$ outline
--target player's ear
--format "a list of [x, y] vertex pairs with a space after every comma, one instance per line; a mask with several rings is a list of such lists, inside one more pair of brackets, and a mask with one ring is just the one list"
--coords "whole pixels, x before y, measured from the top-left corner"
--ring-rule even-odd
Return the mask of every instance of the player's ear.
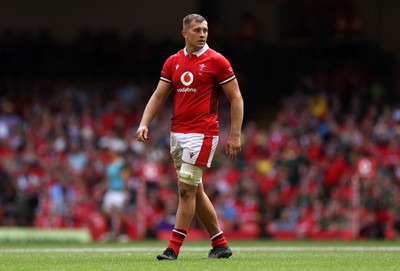
[[187, 31], [186, 30], [182, 30], [181, 33], [184, 38], [186, 38], [187, 34]]

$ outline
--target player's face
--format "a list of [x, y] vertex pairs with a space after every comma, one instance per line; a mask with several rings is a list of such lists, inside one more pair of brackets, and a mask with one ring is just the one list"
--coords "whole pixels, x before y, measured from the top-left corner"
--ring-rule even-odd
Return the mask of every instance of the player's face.
[[190, 23], [187, 28], [182, 31], [182, 35], [184, 36], [186, 44], [187, 49], [191, 51], [191, 52], [195, 52], [199, 50], [205, 46], [207, 40], [208, 34], [208, 25], [206, 21], [200, 23], [194, 21]]

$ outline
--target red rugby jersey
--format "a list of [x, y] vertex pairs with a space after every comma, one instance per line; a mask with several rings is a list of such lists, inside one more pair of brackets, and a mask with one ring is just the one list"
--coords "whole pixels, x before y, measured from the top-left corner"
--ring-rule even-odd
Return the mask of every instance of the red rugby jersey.
[[171, 131], [182, 133], [199, 133], [211, 135], [218, 135], [219, 128], [218, 119], [218, 103], [221, 90], [220, 85], [224, 84], [234, 79], [235, 75], [229, 61], [219, 53], [205, 45], [202, 49], [194, 53], [190, 59], [185, 48], [181, 50], [167, 59], [163, 67], [160, 79], [173, 85], [174, 102], [173, 115], [171, 121]]

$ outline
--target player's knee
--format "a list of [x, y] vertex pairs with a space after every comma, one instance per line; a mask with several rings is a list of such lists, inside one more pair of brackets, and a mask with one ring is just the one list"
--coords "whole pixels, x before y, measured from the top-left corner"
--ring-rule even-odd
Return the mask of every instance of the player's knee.
[[203, 169], [200, 167], [193, 165], [185, 163], [183, 163], [178, 174], [179, 178], [180, 181], [190, 185], [197, 186], [202, 182]]
[[181, 188], [179, 189], [179, 193], [180, 201], [182, 201], [184, 203], [188, 203], [194, 201], [196, 197], [196, 186], [189, 186], [191, 187]]

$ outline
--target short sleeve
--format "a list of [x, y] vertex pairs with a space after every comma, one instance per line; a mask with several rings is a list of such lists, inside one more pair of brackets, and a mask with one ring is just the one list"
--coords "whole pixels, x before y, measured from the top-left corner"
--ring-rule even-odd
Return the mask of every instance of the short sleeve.
[[161, 77], [160, 80], [170, 83], [172, 83], [172, 68], [171, 70], [172, 64], [172, 56], [170, 56], [165, 62], [162, 69], [161, 73]]
[[216, 81], [221, 85], [226, 83], [234, 79], [235, 75], [232, 67], [230, 63], [223, 55], [219, 54], [217, 54], [215, 59], [216, 63]]

